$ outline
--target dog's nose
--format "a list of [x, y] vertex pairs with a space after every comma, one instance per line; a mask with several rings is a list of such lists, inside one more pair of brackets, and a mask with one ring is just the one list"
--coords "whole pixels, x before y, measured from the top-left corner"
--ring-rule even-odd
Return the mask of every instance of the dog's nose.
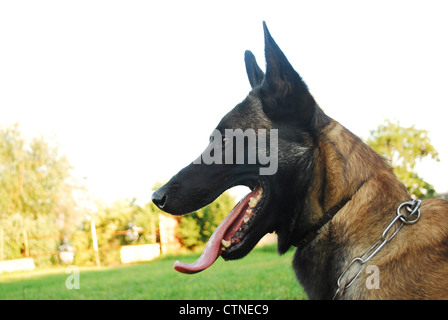
[[152, 198], [151, 196], [153, 202], [158, 208], [163, 209], [166, 203], [167, 197], [162, 190], [158, 189], [152, 194]]

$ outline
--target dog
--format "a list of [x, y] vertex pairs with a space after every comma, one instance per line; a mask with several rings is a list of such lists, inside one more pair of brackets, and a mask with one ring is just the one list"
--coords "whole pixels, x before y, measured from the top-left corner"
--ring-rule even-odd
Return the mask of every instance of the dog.
[[[237, 185], [247, 185], [252, 191], [237, 204], [212, 235], [201, 257], [194, 264], [175, 263], [174, 269], [186, 273], [199, 272], [210, 266], [220, 256], [226, 260], [239, 259], [248, 254], [265, 234], [275, 232], [278, 237], [278, 253], [283, 254], [292, 246], [297, 247], [293, 260], [295, 274], [310, 299], [448, 299], [448, 201], [440, 199], [414, 200], [394, 174], [388, 162], [347, 129], [331, 118], [319, 107], [302, 78], [293, 68], [270, 34], [264, 21], [266, 73], [259, 67], [252, 52], [245, 51], [245, 62], [251, 90], [247, 97], [222, 118], [210, 140], [210, 144], [200, 158], [181, 170], [164, 185], [153, 193], [152, 200], [159, 208], [174, 215], [182, 215], [196, 210], [210, 203], [226, 190]], [[250, 153], [249, 133], [245, 136], [239, 150], [234, 142], [236, 135], [230, 136], [237, 129], [244, 133], [250, 132], [261, 140], [261, 133], [271, 133], [262, 139], [270, 145], [264, 148], [265, 154], [275, 158], [277, 167], [269, 174], [262, 175], [260, 170], [267, 167], [260, 154], [251, 161], [247, 154], [237, 161], [237, 151]], [[263, 143], [252, 145], [259, 152]]]

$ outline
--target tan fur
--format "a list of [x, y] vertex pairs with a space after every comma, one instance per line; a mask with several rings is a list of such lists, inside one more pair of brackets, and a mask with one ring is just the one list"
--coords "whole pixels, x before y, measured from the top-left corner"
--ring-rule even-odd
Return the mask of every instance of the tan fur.
[[[333, 122], [322, 131], [319, 146], [319, 161], [316, 166], [316, 176], [323, 176], [325, 169], [326, 181], [319, 180], [314, 183], [310, 204], [318, 212], [322, 213], [338, 203], [344, 197], [354, 195], [352, 199], [323, 229], [320, 235], [322, 237], [331, 230], [332, 234], [342, 242], [349, 244], [346, 265], [354, 258], [362, 255], [380, 238], [382, 233], [396, 215], [398, 204], [411, 199], [402, 183], [397, 179], [384, 159], [337, 122]], [[380, 289], [368, 289], [365, 283], [368, 276], [364, 271], [353, 285], [344, 292], [342, 299], [448, 299], [448, 201], [439, 199], [423, 200], [421, 208], [421, 219], [414, 225], [405, 225], [391, 241], [365, 265], [376, 265], [380, 272]], [[324, 196], [323, 207], [319, 208], [318, 198], [322, 191]], [[363, 180], [365, 182], [360, 189], [356, 190]]]

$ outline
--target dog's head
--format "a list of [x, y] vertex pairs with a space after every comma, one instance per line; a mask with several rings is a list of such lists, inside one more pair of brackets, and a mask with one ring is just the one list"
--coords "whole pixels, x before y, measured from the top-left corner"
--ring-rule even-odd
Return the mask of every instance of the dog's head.
[[317, 105], [304, 82], [288, 61], [269, 33], [265, 23], [263, 23], [265, 39], [266, 75], [258, 66], [254, 56], [250, 51], [246, 51], [245, 56], [246, 69], [252, 89], [246, 99], [225, 115], [212, 134], [209, 145], [199, 158], [173, 176], [169, 182], [153, 193], [152, 200], [160, 209], [175, 215], [182, 215], [199, 209], [215, 200], [222, 192], [236, 185], [246, 185], [252, 190], [232, 211], [218, 227], [210, 239], [202, 257], [193, 265], [176, 264], [175, 268], [180, 271], [189, 273], [198, 272], [211, 265], [220, 254], [225, 259], [236, 259], [247, 255], [263, 236], [267, 233], [275, 231], [279, 236], [278, 248], [280, 253], [284, 253], [291, 245], [291, 235], [302, 214], [306, 195], [312, 180], [316, 147], [316, 137], [320, 129], [328, 123], [329, 119]]

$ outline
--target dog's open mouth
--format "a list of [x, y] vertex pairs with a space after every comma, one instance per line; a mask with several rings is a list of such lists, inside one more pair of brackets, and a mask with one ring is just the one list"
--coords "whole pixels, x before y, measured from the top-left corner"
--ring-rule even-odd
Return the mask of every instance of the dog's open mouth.
[[221, 254], [224, 251], [230, 251], [240, 245], [246, 235], [250, 230], [253, 221], [263, 202], [263, 191], [262, 186], [258, 185], [236, 205], [224, 220], [218, 226], [210, 238], [201, 256], [193, 264], [188, 264], [176, 261], [174, 265], [174, 269], [180, 272], [190, 274], [202, 271], [211, 266]]

